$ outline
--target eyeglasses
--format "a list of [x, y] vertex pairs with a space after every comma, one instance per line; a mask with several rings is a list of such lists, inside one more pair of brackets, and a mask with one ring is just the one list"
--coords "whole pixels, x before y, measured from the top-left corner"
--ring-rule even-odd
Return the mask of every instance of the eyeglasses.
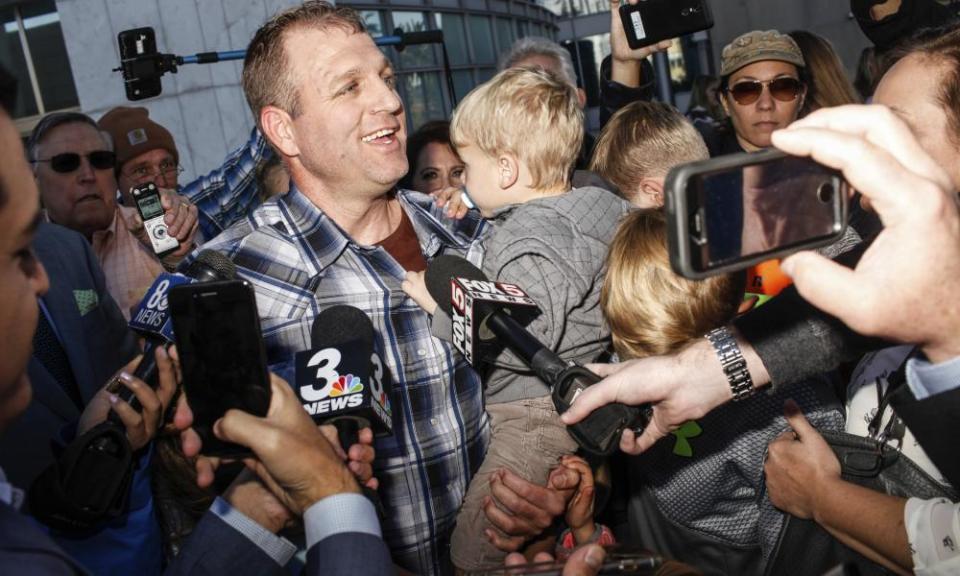
[[178, 165], [170, 162], [162, 162], [159, 166], [155, 168], [151, 166], [142, 165], [125, 173], [125, 176], [131, 179], [139, 181], [143, 181], [152, 179], [158, 176], [169, 178], [178, 175], [185, 170]]
[[[49, 162], [51, 167], [55, 172], [64, 174], [73, 172], [81, 166], [82, 159], [82, 154], [70, 152], [55, 155], [48, 159], [37, 159], [33, 162]], [[113, 151], [103, 150], [91, 152], [85, 155], [93, 169], [100, 170], [114, 169], [116, 165], [116, 155]]]
[[736, 102], [741, 105], [749, 105], [758, 101], [762, 93], [764, 86], [768, 86], [771, 96], [775, 99], [782, 102], [790, 102], [796, 100], [805, 86], [799, 79], [787, 76], [767, 81], [747, 80], [739, 82], [728, 88], [728, 91]]

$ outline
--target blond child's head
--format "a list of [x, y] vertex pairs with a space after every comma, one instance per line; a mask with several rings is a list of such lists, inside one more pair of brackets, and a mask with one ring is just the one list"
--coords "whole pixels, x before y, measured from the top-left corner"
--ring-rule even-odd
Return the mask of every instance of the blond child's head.
[[593, 154], [590, 169], [618, 187], [624, 198], [640, 208], [655, 208], [663, 205], [664, 180], [670, 169], [677, 165], [709, 158], [709, 153], [702, 138], [694, 126], [678, 111], [670, 105], [657, 102], [635, 102], [623, 108], [613, 115], [602, 131]]
[[484, 216], [504, 205], [528, 201], [538, 195], [563, 193], [569, 188], [569, 177], [581, 146], [583, 135], [583, 113], [579, 106], [575, 87], [547, 70], [521, 67], [505, 70], [469, 93], [455, 110], [450, 129], [451, 139], [466, 167], [465, 182], [469, 195]]
[[622, 360], [671, 353], [716, 327], [724, 325], [735, 316], [744, 291], [744, 274], [719, 275], [702, 281], [688, 280], [677, 275], [671, 269], [667, 246], [667, 231], [665, 219], [660, 210], [638, 211], [626, 215], [610, 246], [607, 261], [607, 270], [601, 294], [601, 308], [610, 328], [615, 349]]

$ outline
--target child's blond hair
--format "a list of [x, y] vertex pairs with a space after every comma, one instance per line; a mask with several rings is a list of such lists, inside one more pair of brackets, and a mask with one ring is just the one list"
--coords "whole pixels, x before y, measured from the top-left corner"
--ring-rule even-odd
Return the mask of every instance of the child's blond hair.
[[659, 210], [637, 211], [626, 215], [610, 246], [606, 274], [601, 294], [601, 308], [610, 328], [614, 346], [621, 360], [672, 353], [681, 348], [688, 342], [731, 320], [735, 315], [744, 290], [744, 274], [719, 275], [700, 281], [688, 280], [677, 275], [671, 269], [667, 247], [667, 232], [665, 218]]
[[554, 189], [567, 184], [582, 143], [584, 119], [575, 88], [551, 72], [542, 69], [519, 67], [505, 70], [470, 92], [458, 106], [453, 116], [450, 129], [451, 139], [455, 147], [475, 146], [485, 154], [494, 158], [505, 153], [513, 154], [527, 166], [532, 178], [531, 187], [535, 189]]
[[621, 109], [611, 117], [598, 138], [591, 161], [590, 169], [618, 187], [622, 194], [627, 198], [644, 178], [663, 177], [676, 165], [709, 158], [709, 154], [703, 139], [692, 124], [672, 106], [657, 102], [635, 102]]

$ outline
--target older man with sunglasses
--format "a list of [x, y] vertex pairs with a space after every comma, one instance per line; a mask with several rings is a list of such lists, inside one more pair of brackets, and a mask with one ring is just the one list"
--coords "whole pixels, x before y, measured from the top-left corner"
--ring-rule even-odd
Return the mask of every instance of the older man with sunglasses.
[[776, 130], [784, 128], [797, 119], [806, 95], [805, 62], [799, 47], [790, 37], [774, 30], [749, 32], [735, 39], [723, 49], [721, 59], [721, 76], [720, 101], [731, 122], [728, 127], [705, 137], [712, 156], [745, 151], [751, 152], [771, 146], [771, 134]]
[[[141, 225], [136, 217], [136, 209], [117, 206], [116, 156], [111, 143], [91, 118], [79, 113], [58, 113], [47, 116], [36, 127], [27, 143], [29, 159], [33, 166], [43, 205], [50, 221], [80, 232], [89, 240], [106, 276], [107, 289], [117, 302], [126, 318], [155, 279], [165, 268], [148, 243], [138, 238], [136, 232]], [[176, 237], [183, 246], [180, 256], [192, 247], [191, 239], [196, 229], [197, 212], [175, 198], [167, 198], [167, 222], [171, 236]]]

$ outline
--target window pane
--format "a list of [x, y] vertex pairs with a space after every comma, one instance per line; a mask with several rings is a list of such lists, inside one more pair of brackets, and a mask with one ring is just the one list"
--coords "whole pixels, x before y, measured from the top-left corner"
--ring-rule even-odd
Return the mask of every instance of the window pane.
[[[436, 60], [432, 44], [407, 46], [399, 55], [399, 62], [402, 69], [407, 68], [429, 66], [436, 65]], [[417, 32], [429, 30], [426, 14], [422, 12], [393, 11], [392, 15], [394, 26], [406, 32]]]
[[460, 65], [469, 63], [469, 56], [466, 43], [466, 38], [464, 30], [464, 21], [463, 16], [459, 14], [443, 13], [437, 13], [436, 15], [439, 27], [444, 33], [444, 39], [451, 65]]
[[513, 32], [513, 27], [511, 21], [505, 18], [496, 18], [497, 36], [500, 53], [507, 51], [513, 43], [514, 39]]
[[358, 12], [371, 36], [376, 37], [384, 35], [382, 16], [379, 11], [369, 10], [363, 10]]
[[411, 73], [402, 75], [401, 80], [406, 96], [406, 109], [409, 116], [409, 128], [412, 132], [429, 120], [447, 119], [447, 114], [443, 102], [443, 92], [444, 88], [439, 73]]
[[525, 37], [529, 35], [529, 22], [524, 20], [516, 20], [516, 28], [517, 38]]
[[494, 76], [496, 72], [496, 68], [484, 68], [478, 70], [478, 77], [479, 83], [483, 83], [490, 79]]
[[474, 51], [475, 61], [479, 63], [491, 63], [495, 62], [496, 54], [495, 54], [491, 24], [489, 17], [470, 15], [468, 18], [468, 24], [470, 29], [471, 41]]
[[474, 86], [473, 75], [471, 71], [467, 70], [453, 71], [453, 80], [456, 93], [457, 101], [461, 101], [469, 92]]
[[579, 11], [579, 0], [543, 0], [540, 4], [544, 8], [561, 17], [567, 17], [577, 15]]
[[49, 111], [78, 105], [78, 100], [61, 28], [59, 17], [53, 0], [33, 3], [23, 8], [24, 26], [45, 107]]
[[34, 98], [28, 72], [17, 29], [17, 25], [13, 9], [7, 8], [0, 11], [0, 20], [3, 24], [3, 33], [0, 39], [0, 63], [17, 81], [17, 98], [13, 114], [14, 118], [36, 115], [39, 111]]

